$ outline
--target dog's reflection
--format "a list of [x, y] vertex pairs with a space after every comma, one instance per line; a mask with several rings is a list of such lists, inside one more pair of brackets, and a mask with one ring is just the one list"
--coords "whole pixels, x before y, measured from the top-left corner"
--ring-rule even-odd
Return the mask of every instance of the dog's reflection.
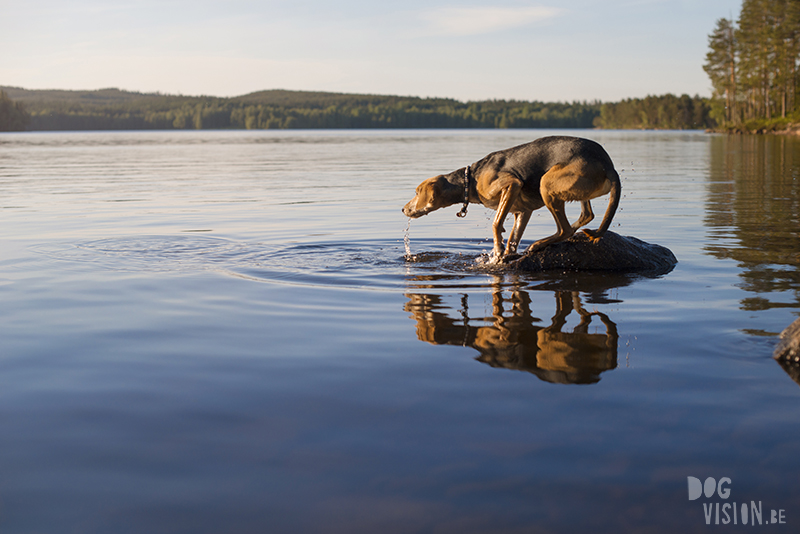
[[[530, 294], [523, 290], [511, 290], [509, 299], [504, 298], [503, 291], [498, 289], [492, 294], [492, 317], [475, 319], [468, 316], [468, 296], [461, 297], [461, 319], [453, 319], [446, 314], [450, 309], [439, 295], [417, 294], [405, 294], [409, 299], [404, 309], [412, 314], [417, 323], [417, 335], [420, 340], [435, 344], [459, 345], [472, 347], [481, 353], [476, 359], [493, 367], [527, 371], [548, 382], [567, 384], [589, 384], [599, 382], [601, 372], [616, 368], [618, 337], [616, 325], [603, 313], [586, 311], [582, 306], [579, 293], [575, 291], [555, 291], [556, 311], [549, 326], [537, 326], [542, 320], [532, 315]], [[580, 316], [580, 323], [569, 332], [561, 332], [573, 310]], [[589, 327], [594, 316], [604, 325], [605, 333], [589, 333]], [[484, 326], [471, 326], [469, 321], [480, 322]]]

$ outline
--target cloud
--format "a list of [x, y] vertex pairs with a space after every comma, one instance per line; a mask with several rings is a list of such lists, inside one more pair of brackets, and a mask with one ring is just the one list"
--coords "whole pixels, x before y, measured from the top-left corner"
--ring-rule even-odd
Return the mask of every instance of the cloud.
[[430, 10], [422, 14], [422, 18], [428, 22], [437, 33], [462, 36], [484, 34], [524, 26], [552, 18], [560, 14], [561, 10], [557, 8], [541, 6], [521, 7], [447, 7]]

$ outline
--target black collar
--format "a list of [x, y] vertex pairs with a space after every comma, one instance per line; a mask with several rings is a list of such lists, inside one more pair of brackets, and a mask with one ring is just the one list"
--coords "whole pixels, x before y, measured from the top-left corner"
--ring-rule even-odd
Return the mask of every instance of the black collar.
[[464, 178], [464, 199], [462, 208], [456, 215], [462, 218], [466, 216], [469, 202], [469, 193], [470, 175], [471, 173], [469, 165], [465, 167]]

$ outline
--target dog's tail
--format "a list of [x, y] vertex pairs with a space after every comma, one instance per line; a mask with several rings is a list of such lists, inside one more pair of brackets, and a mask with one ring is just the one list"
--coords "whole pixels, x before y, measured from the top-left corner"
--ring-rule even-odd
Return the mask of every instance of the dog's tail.
[[593, 231], [589, 230], [584, 230], [585, 233], [591, 237], [594, 242], [598, 241], [606, 232], [610, 226], [617, 209], [621, 195], [621, 183], [618, 173], [612, 168], [607, 171], [607, 178], [611, 184], [609, 204], [600, 226], [597, 230]]

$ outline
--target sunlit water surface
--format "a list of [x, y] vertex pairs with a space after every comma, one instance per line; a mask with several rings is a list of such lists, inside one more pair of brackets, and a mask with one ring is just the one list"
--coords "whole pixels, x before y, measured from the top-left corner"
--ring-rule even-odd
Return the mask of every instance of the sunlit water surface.
[[[725, 137], [700, 133], [569, 131], [602, 142], [621, 172], [624, 196], [612, 230], [670, 248], [680, 261], [671, 273], [654, 278], [564, 273], [530, 276], [486, 272], [478, 260], [490, 250], [490, 210], [472, 205], [466, 219], [456, 219], [457, 205], [409, 223], [400, 210], [422, 179], [467, 165], [488, 153], [555, 132], [535, 131], [339, 131], [335, 132], [209, 132], [33, 133], [0, 135], [0, 340], [0, 531], [5, 533], [574, 532], [707, 532], [705, 510], [728, 503], [759, 503], [765, 524], [780, 509], [785, 524], [769, 524], [770, 533], [800, 529], [800, 389], [795, 368], [784, 369], [770, 357], [778, 334], [800, 310], [799, 142], [783, 137]], [[688, 478], [730, 477], [730, 497], [687, 499]], [[533, 216], [523, 243], [554, 232], [552, 217], [544, 209]], [[597, 200], [594, 212], [603, 214], [607, 200]]]

